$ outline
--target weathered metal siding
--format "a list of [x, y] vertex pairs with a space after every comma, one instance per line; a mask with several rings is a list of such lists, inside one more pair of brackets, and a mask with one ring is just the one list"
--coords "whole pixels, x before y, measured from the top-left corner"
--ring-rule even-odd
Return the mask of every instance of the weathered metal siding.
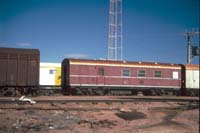
[[96, 79], [97, 75], [95, 66], [78, 65], [77, 65], [70, 65], [70, 84], [96, 84]]
[[186, 88], [200, 89], [199, 88], [199, 71], [197, 70], [186, 70]]
[[39, 55], [40, 57], [39, 50], [33, 49], [24, 49], [6, 48], [0, 48], [0, 86], [38, 86], [39, 84], [39, 64], [40, 60]]
[[28, 77], [27, 75], [28, 80], [26, 81], [28, 81], [28, 85], [36, 85], [37, 84], [38, 86], [39, 82], [39, 63], [40, 63], [37, 59], [36, 57], [35, 59], [35, 55], [30, 55], [30, 58], [28, 60], [28, 66], [27, 64], [28, 70]]
[[6, 57], [8, 57], [0, 52], [0, 86], [3, 86], [7, 84], [7, 68], [8, 70], [7, 65], [8, 62]]
[[199, 89], [199, 80], [200, 66], [198, 65], [190, 64], [186, 64], [185, 67], [185, 81], [186, 79], [185, 84], [186, 88], [191, 89]]
[[[91, 65], [93, 64], [86, 65], [82, 64], [70, 64], [70, 80], [69, 84], [71, 85], [86, 86], [91, 86], [95, 85], [100, 86], [115, 86], [138, 87], [143, 87], [147, 86], [154, 87], [173, 87], [180, 88], [181, 86], [181, 67], [179, 66], [174, 67], [173, 65], [170, 69], [170, 65], [169, 63], [168, 68], [161, 68], [154, 66], [153, 68], [149, 67], [129, 67], [117, 66]], [[131, 75], [129, 76], [122, 76], [122, 70], [125, 69], [130, 70]], [[138, 77], [138, 71], [141, 70], [145, 70], [146, 72], [146, 76], [144, 77]], [[160, 78], [154, 77], [154, 71], [161, 71], [162, 75]], [[104, 69], [104, 74], [103, 76], [98, 74], [99, 67]], [[178, 77], [177, 79], [173, 79], [173, 72], [177, 72], [178, 73]]]

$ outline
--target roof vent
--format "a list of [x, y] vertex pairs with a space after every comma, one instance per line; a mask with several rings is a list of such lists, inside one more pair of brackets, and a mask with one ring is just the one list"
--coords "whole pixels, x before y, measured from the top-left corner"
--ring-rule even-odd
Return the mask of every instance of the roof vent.
[[141, 60], [139, 63], [140, 64], [142, 64]]
[[156, 61], [155, 64], [158, 64]]
[[123, 61], [123, 63], [126, 63], [126, 61]]
[[107, 60], [105, 58], [101, 58], [98, 60]]

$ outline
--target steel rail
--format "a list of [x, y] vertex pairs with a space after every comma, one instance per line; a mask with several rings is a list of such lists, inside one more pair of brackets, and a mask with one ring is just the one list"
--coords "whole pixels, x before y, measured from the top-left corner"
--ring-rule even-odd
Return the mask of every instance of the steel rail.
[[[192, 99], [185, 99], [181, 98], [183, 99], [177, 98], [147, 98], [143, 97], [145, 98], [131, 98], [125, 99], [127, 98], [115, 99], [75, 99], [53, 100], [33, 100], [37, 103], [117, 103], [134, 102], [199, 102], [199, 99], [196, 98]], [[0, 104], [7, 104], [18, 103], [18, 104], [22, 103], [26, 103], [27, 102], [28, 104], [28, 101], [21, 101], [17, 99], [0, 99]]]

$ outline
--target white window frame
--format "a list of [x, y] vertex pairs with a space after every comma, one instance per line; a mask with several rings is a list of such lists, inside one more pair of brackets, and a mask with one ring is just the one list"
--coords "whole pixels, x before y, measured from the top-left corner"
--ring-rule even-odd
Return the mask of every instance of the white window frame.
[[172, 78], [175, 79], [179, 79], [179, 77], [178, 73], [179, 75], [178, 71], [173, 71], [172, 74]]
[[[122, 76], [126, 77], [130, 77], [131, 75], [131, 71], [128, 69], [122, 69]], [[128, 75], [124, 75], [124, 71], [128, 71], [128, 74], [127, 72]]]
[[[161, 78], [162, 76], [162, 72], [159, 70], [155, 70], [154, 73], [154, 77], [157, 78]], [[160, 75], [156, 75], [156, 72], [160, 72]]]
[[[137, 73], [137, 77], [143, 78], [146, 77], [146, 70], [138, 70]], [[144, 71], [144, 76], [139, 76], [140, 71]]]

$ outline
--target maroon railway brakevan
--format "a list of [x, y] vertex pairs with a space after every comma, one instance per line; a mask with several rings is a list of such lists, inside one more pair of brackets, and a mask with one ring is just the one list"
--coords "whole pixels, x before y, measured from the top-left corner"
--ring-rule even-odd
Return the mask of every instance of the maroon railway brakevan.
[[161, 63], [139, 62], [114, 61], [106, 60], [97, 60], [75, 59], [64, 59], [62, 63], [62, 84], [63, 90], [72, 93], [88, 94], [92, 93], [103, 93], [101, 94], [111, 93], [115, 94], [128, 93], [134, 94], [141, 91], [145, 94], [160, 93], [166, 93], [170, 92], [175, 93], [181, 88], [181, 65], [175, 64]]

